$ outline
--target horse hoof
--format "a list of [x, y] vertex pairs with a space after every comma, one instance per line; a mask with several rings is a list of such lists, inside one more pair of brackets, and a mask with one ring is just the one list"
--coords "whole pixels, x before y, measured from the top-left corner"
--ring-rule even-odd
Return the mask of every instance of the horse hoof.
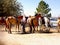
[[12, 32], [7, 32], [10, 34], [12, 34]]
[[19, 30], [18, 32], [20, 32]]
[[5, 30], [6, 32], [8, 31], [6, 30]]
[[11, 34], [13, 33], [8, 33]]

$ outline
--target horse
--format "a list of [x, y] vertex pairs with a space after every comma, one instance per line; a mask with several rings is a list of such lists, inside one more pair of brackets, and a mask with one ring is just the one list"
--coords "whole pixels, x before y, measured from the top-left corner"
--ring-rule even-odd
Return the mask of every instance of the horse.
[[57, 21], [58, 27], [57, 25], [58, 29], [58, 32], [60, 32], [59, 28], [60, 30], [60, 16]]
[[41, 16], [42, 18], [41, 14], [36, 14], [36, 16], [38, 23], [38, 31], [40, 31], [42, 24], [42, 20]]
[[5, 25], [5, 19], [2, 17], [0, 17], [0, 25]]
[[12, 25], [16, 25], [16, 29], [18, 26], [18, 33], [19, 31], [19, 25], [21, 21], [22, 18], [17, 17], [16, 19], [14, 16], [10, 16], [6, 18], [6, 29], [7, 27], [9, 31], [7, 32], [11, 34], [12, 33], [11, 28]]
[[[32, 17], [31, 21], [31, 25], [33, 28], [32, 33], [35, 33], [33, 32], [38, 31], [38, 21], [36, 17], [34, 17], [36, 16]], [[36, 29], [37, 27], [37, 31]]]
[[40, 31], [45, 32], [49, 32], [50, 30], [49, 23], [49, 19], [47, 17], [43, 17], [42, 15], [41, 20], [41, 24]]
[[[38, 26], [40, 22], [39, 21], [39, 17], [42, 17], [40, 15], [37, 15], [33, 16], [29, 16], [29, 19], [28, 17], [27, 22], [30, 26], [30, 32], [33, 33], [36, 31], [38, 31]], [[33, 30], [32, 28], [33, 26]]]
[[5, 17], [0, 17], [0, 25], [3, 26], [4, 26], [4, 30], [5, 30], [6, 20], [5, 22]]

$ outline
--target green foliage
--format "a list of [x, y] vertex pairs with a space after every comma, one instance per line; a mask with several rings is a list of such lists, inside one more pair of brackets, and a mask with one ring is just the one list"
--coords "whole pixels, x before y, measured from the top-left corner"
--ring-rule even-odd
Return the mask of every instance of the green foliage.
[[47, 2], [41, 1], [40, 2], [37, 8], [36, 9], [37, 13], [41, 12], [39, 13], [44, 14], [48, 14], [49, 13], [51, 9], [50, 9], [48, 4], [45, 3]]
[[18, 15], [19, 13], [22, 9], [21, 7], [20, 9], [21, 5], [21, 4], [16, 1], [18, 0], [0, 0], [0, 16], [5, 16], [14, 15]]
[[51, 17], [51, 13], [50, 12], [47, 16], [47, 17]]

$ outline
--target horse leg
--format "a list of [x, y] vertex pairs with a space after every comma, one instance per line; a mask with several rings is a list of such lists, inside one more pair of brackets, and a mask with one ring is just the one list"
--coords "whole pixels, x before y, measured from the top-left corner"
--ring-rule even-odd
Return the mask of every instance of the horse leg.
[[32, 33], [32, 26], [30, 24], [30, 33]]
[[5, 25], [5, 31], [7, 31], [6, 27], [7, 28]]
[[35, 31], [35, 26], [33, 26], [34, 30], [33, 28], [33, 34]]
[[[14, 26], [16, 26], [16, 30], [17, 30], [17, 24]], [[18, 31], [16, 31], [16, 32], [17, 32]]]
[[12, 34], [10, 33], [12, 33], [11, 30], [11, 24], [9, 24], [9, 29], [8, 33]]
[[18, 33], [19, 31], [19, 23], [18, 25]]
[[37, 33], [38, 31], [38, 26], [36, 27], [37, 29]]
[[60, 32], [60, 26], [58, 26], [58, 32]]
[[25, 24], [23, 22], [23, 33], [27, 33], [25, 31]]
[[9, 31], [6, 29], [9, 29], [9, 25], [6, 24], [5, 27], [5, 31]]

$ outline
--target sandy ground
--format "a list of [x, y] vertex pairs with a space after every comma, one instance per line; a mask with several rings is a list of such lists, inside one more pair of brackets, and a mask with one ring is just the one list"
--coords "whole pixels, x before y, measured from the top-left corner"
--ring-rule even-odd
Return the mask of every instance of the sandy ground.
[[[60, 33], [33, 33], [33, 34], [16, 34], [16, 33], [13, 33], [13, 34], [8, 34], [8, 32], [5, 32], [5, 31], [0, 31], [0, 45], [60, 45]], [[3, 30], [1, 29], [1, 30]], [[52, 30], [52, 31], [54, 31]], [[1, 27], [2, 28], [2, 27]], [[3, 29], [4, 29], [4, 28]]]
[[6, 32], [0, 32], [0, 41], [5, 45], [60, 45], [60, 33], [55, 33], [47, 34], [41, 33], [29, 34], [9, 34]]

